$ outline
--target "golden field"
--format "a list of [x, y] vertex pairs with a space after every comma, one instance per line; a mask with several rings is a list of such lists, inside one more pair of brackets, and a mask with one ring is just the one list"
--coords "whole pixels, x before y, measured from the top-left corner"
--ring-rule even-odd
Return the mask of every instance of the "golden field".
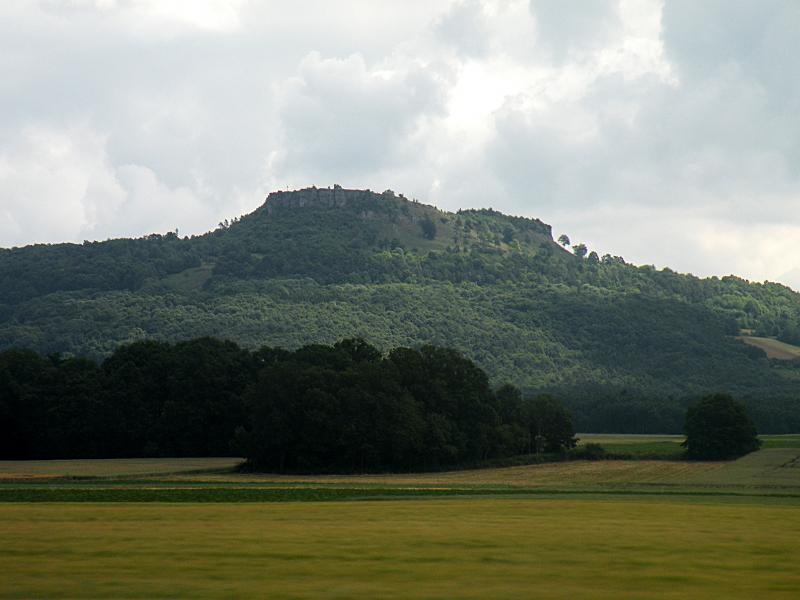
[[[286, 475], [239, 473], [236, 459], [143, 459], [139, 460], [0, 462], [0, 598], [445, 598], [704, 598], [800, 598], [800, 573], [795, 560], [800, 533], [800, 447], [789, 437], [770, 441], [767, 448], [736, 461], [715, 463], [642, 460], [575, 461], [503, 468], [392, 475]], [[671, 440], [614, 439], [607, 443], [662, 444]]]
[[800, 528], [799, 506], [746, 503], [725, 504], [707, 500], [679, 501], [652, 499], [461, 499], [313, 503], [234, 504], [6, 504], [0, 512], [4, 542], [0, 551], [0, 592], [4, 598], [164, 598], [168, 597], [353, 598], [731, 598], [797, 598], [800, 582], [795, 556]]

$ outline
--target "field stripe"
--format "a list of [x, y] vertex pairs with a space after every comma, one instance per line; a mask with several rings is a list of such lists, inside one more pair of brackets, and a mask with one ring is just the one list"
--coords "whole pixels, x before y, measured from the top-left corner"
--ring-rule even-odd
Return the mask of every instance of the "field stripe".
[[581, 497], [616, 497], [620, 496], [651, 497], [677, 496], [692, 497], [784, 498], [800, 500], [800, 492], [779, 491], [772, 493], [725, 490], [695, 490], [658, 488], [653, 490], [633, 489], [601, 490], [497, 488], [238, 488], [231, 487], [211, 488], [93, 488], [78, 487], [74, 488], [0, 488], [0, 503], [127, 503], [259, 503], [282, 502], [324, 502], [350, 500], [384, 500], [456, 497]]

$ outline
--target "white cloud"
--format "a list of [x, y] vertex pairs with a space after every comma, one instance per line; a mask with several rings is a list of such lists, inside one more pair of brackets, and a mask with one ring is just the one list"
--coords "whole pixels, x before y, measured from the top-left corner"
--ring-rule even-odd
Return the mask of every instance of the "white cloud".
[[64, 18], [85, 17], [89, 15], [106, 19], [125, 20], [130, 31], [135, 31], [139, 34], [172, 35], [179, 34], [182, 29], [193, 29], [219, 33], [236, 31], [241, 23], [240, 17], [245, 0], [52, 0], [40, 0], [39, 5], [44, 12]]
[[530, 0], [530, 8], [536, 19], [537, 25], [537, 36], [540, 42], [539, 46], [548, 52], [550, 58], [559, 61], [577, 57], [586, 52], [603, 48], [617, 40], [622, 34], [622, 22], [618, 0], [586, 0], [582, 2], [565, 3], [560, 0]]
[[539, 217], [603, 252], [705, 274], [734, 272], [756, 279], [788, 277], [800, 263], [800, 252], [784, 242], [800, 228], [796, 207], [800, 196], [800, 64], [795, 59], [800, 23], [800, 5], [793, 1], [598, 0], [570, 3], [547, 0], [411, 0], [404, 2], [301, 0], [294, 2], [107, 0], [10, 0], [0, 6], [0, 245], [141, 234], [178, 227], [188, 234], [211, 228], [220, 220], [255, 208], [270, 189], [334, 183], [400, 191], [449, 208], [484, 206]]
[[117, 189], [102, 155], [103, 139], [80, 129], [64, 132], [54, 132], [43, 129], [30, 128], [21, 133], [13, 150], [3, 152], [0, 159], [0, 195], [3, 211], [0, 221], [0, 243], [5, 246], [25, 244], [34, 234], [37, 241], [76, 240], [85, 229], [92, 229], [96, 208], [83, 202], [89, 188], [104, 196], [103, 206], [113, 206], [117, 198]]
[[379, 171], [395, 164], [418, 160], [414, 155], [414, 141], [427, 119], [441, 113], [444, 99], [442, 91], [443, 79], [434, 69], [412, 61], [392, 61], [370, 68], [361, 55], [355, 54], [342, 59], [325, 59], [313, 51], [300, 64], [297, 75], [291, 78], [282, 89], [280, 122], [283, 129], [282, 144], [276, 169], [285, 169], [291, 174], [316, 174], [324, 178], [350, 177], [355, 173]]
[[457, 3], [444, 15], [439, 19], [435, 26], [439, 36], [462, 54], [468, 57], [484, 58], [490, 50], [490, 30], [486, 21], [489, 16], [488, 7], [479, 0], [464, 0]]
[[110, 163], [106, 149], [107, 138], [84, 126], [61, 131], [42, 128], [29, 128], [22, 132], [12, 150], [0, 154], [0, 196], [3, 200], [0, 215], [0, 246], [21, 245], [30, 241], [31, 232], [36, 232], [36, 241], [78, 241], [117, 236], [136, 236], [146, 232], [174, 230], [177, 226], [196, 231], [205, 229], [218, 213], [187, 187], [169, 188], [147, 167], [136, 165], [115, 166]]

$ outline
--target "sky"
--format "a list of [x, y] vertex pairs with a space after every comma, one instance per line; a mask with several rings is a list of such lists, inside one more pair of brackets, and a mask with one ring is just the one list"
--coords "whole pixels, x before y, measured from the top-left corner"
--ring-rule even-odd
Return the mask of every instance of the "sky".
[[0, 247], [67, 241], [96, 240], [178, 230], [181, 235], [206, 232], [222, 220], [255, 210], [271, 190], [332, 186], [392, 190], [448, 210], [480, 206], [540, 219], [599, 253], [705, 276], [735, 274], [757, 281], [779, 281], [800, 289], [800, 52], [800, 3], [795, 0], [285, 0], [4, 0], [0, 5]]

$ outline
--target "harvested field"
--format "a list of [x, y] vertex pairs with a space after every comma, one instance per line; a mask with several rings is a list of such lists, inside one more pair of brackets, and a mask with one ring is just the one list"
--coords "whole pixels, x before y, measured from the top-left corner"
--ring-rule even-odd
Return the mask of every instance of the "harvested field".
[[161, 476], [178, 473], [190, 473], [231, 470], [243, 461], [238, 458], [195, 458], [111, 459], [59, 460], [24, 461], [0, 461], [0, 483], [4, 480], [42, 480], [58, 478], [138, 477]]

